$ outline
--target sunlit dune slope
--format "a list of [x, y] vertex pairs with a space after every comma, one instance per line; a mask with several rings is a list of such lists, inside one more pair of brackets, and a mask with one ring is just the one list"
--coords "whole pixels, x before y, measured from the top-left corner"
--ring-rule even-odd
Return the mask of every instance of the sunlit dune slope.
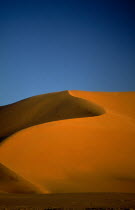
[[74, 118], [92, 116], [96, 116], [104, 113], [104, 109], [101, 107], [87, 100], [80, 98], [73, 97], [68, 91], [64, 91], [62, 92], [50, 93], [32, 97], [7, 106], [0, 107], [0, 139], [1, 141], [5, 138], [19, 130], [35, 125], [47, 122], [60, 120]]
[[42, 191], [23, 178], [14, 173], [14, 172], [6, 167], [2, 164], [0, 162], [0, 192], [5, 193], [3, 192], [8, 193], [31, 193], [29, 194], [34, 193], [43, 193], [43, 191]]
[[73, 96], [82, 98], [87, 100], [91, 100], [91, 101], [96, 103], [104, 107], [106, 112], [110, 113], [111, 112], [117, 113], [120, 115], [121, 115], [132, 118], [135, 122], [135, 93], [134, 91], [130, 92], [93, 92], [72, 90], [68, 92]]
[[[134, 109], [135, 105], [135, 92], [117, 93], [92, 92], [78, 91], [69, 91], [69, 94], [76, 99], [79, 97], [87, 100], [98, 105], [105, 110], [103, 115], [91, 117], [85, 117], [83, 116], [78, 118], [55, 121], [37, 125], [23, 130], [14, 134], [3, 142], [0, 148], [0, 159], [3, 163], [35, 184], [37, 184], [42, 187], [45, 191], [52, 193], [62, 192], [135, 192], [135, 113]], [[69, 110], [72, 107], [68, 106]]]

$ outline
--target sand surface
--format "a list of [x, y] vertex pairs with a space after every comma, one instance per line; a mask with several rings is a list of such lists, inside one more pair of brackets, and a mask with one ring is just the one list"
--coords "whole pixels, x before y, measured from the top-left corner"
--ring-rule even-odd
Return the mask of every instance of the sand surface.
[[[27, 194], [0, 194], [0, 209], [3, 210], [9, 210], [7, 209], [14, 210], [66, 210], [134, 210], [135, 208], [135, 194], [121, 193], [68, 193], [64, 193], [60, 194], [58, 193], [56, 194], [37, 195], [31, 194], [33, 195]], [[92, 209], [92, 208], [96, 208], [97, 209]]]
[[102, 92], [69, 91], [62, 92], [37, 96], [0, 108], [1, 117], [0, 132], [2, 142], [0, 148], [0, 161], [18, 174], [28, 179], [32, 183], [41, 187], [45, 193], [92, 192], [114, 192], [135, 193], [135, 104], [135, 92], [110, 93]]

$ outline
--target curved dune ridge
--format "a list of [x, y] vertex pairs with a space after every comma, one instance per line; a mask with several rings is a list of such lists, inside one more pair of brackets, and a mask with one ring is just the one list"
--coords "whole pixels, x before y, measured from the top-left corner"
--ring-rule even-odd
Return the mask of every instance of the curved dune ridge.
[[39, 193], [43, 193], [43, 191], [42, 191], [35, 186], [29, 182], [27, 181], [23, 178], [19, 176], [11, 170], [6, 167], [2, 164], [0, 162], [0, 192], [5, 193], [3, 192], [8, 193], [28, 193], [32, 194], [33, 192], [35, 194]]
[[[135, 193], [135, 152], [135, 92], [108, 93], [102, 92], [72, 91], [66, 91], [57, 93], [36, 96], [7, 106], [8, 113], [15, 113], [15, 110], [24, 110], [29, 105], [28, 111], [21, 117], [19, 116], [21, 123], [27, 122], [24, 129], [20, 125], [16, 128], [24, 130], [14, 133], [15, 129], [11, 130], [18, 124], [18, 119], [16, 114], [12, 123], [5, 132], [3, 132], [3, 136], [14, 134], [10, 136], [1, 144], [0, 151], [0, 161], [7, 166], [28, 180], [36, 186], [40, 186], [45, 192], [52, 193], [83, 192], [126, 192]], [[46, 115], [42, 118], [42, 113], [46, 113], [47, 119], [43, 124]], [[48, 98], [48, 102], [45, 102], [44, 98]], [[28, 115], [31, 117], [28, 124]], [[49, 107], [45, 108], [47, 103]], [[12, 106], [16, 106], [13, 110]], [[19, 108], [16, 107], [19, 104]], [[19, 114], [21, 111], [17, 111]], [[12, 122], [7, 120], [7, 122]]]
[[0, 139], [1, 141], [12, 134], [20, 130], [25, 128], [43, 123], [60, 120], [68, 119], [73, 118], [88, 117], [97, 116], [102, 114], [105, 112], [103, 108], [98, 105], [95, 104], [90, 101], [80, 98], [72, 96], [68, 91], [63, 91], [61, 92], [60, 92], [45, 94], [32, 97], [18, 102], [10, 105], [0, 107]]

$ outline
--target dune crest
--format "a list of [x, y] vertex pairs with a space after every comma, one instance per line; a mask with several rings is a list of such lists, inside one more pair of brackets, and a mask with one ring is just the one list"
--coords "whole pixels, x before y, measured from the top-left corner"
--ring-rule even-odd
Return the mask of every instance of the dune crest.
[[101, 107], [95, 104], [90, 101], [70, 95], [68, 91], [61, 91], [63, 92], [50, 93], [32, 97], [15, 103], [10, 105], [8, 105], [1, 107], [0, 112], [0, 139], [1, 141], [5, 139], [7, 137], [16, 132], [25, 128], [44, 123], [48, 122], [61, 120], [75, 118], [87, 117], [91, 117], [101, 115], [105, 113], [104, 109]]

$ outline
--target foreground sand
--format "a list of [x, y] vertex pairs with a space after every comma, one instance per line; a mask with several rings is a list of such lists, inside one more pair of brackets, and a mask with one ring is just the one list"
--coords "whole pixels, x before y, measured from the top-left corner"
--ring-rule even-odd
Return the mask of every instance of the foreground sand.
[[[67, 91], [47, 96], [43, 95], [21, 101], [14, 105], [10, 105], [0, 109], [4, 119], [2, 124], [1, 139], [10, 136], [1, 143], [0, 152], [0, 161], [18, 174], [28, 179], [32, 183], [41, 187], [45, 193], [90, 192], [124, 192], [135, 193], [135, 107], [135, 92], [115, 93], [89, 92], [79, 91]], [[28, 108], [25, 114], [26, 107]], [[18, 110], [16, 115], [16, 110]]]
[[23, 194], [25, 195], [9, 194], [0, 194], [0, 209], [6, 208], [6, 210], [10, 209], [17, 210], [25, 210], [29, 209], [30, 210], [90, 210], [91, 207], [92, 208], [103, 208], [99, 210], [105, 210], [104, 208], [110, 208], [110, 210], [114, 209], [121, 210], [127, 210], [130, 208], [131, 210], [135, 209], [135, 194], [117, 193], [74, 193], [66, 194], [68, 193], [63, 193], [61, 194], [39, 195], [29, 195]]

